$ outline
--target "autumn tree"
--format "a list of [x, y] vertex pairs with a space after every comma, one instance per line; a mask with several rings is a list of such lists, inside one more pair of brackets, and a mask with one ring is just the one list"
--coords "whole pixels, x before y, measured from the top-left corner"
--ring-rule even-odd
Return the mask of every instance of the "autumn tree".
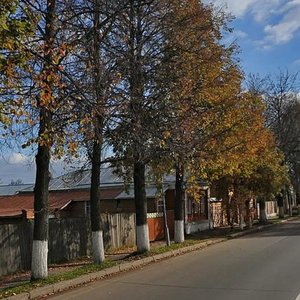
[[39, 109], [39, 130], [38, 134], [39, 138], [36, 160], [36, 177], [34, 191], [34, 208], [35, 212], [34, 231], [32, 251], [32, 259], [31, 276], [33, 280], [48, 277], [47, 255], [48, 257], [48, 199], [49, 179], [50, 150], [53, 143], [53, 138], [50, 134], [52, 130], [54, 95], [53, 87], [55, 78], [53, 64], [54, 39], [55, 31], [55, 10], [56, 0], [47, 0], [45, 15], [45, 32], [43, 56], [44, 60], [43, 68], [41, 72], [42, 89], [38, 97], [37, 106]]
[[[101, 22], [103, 5], [103, 1], [95, 1], [86, 2], [76, 1], [70, 6], [71, 16], [70, 28], [71, 32], [77, 32], [80, 38], [76, 37], [73, 42], [72, 64], [66, 68], [72, 78], [74, 83], [75, 96], [79, 100], [80, 106], [74, 108], [78, 118], [78, 135], [87, 147], [88, 156], [90, 159], [92, 168], [91, 173], [90, 198], [91, 208], [90, 213], [92, 236], [93, 259], [96, 264], [105, 261], [103, 239], [102, 232], [100, 226], [100, 205], [99, 192], [101, 159], [101, 155], [103, 140], [102, 136], [105, 116], [104, 107], [105, 107], [103, 82], [102, 77], [105, 71], [102, 64], [101, 55], [102, 26]], [[82, 146], [79, 138], [77, 142], [78, 147]], [[85, 95], [83, 100], [81, 94]], [[87, 11], [89, 13], [81, 13]]]
[[60, 154], [72, 135], [68, 135], [65, 130], [72, 121], [72, 115], [69, 110], [71, 99], [62, 80], [63, 76], [61, 65], [66, 56], [64, 43], [60, 31], [63, 26], [63, 19], [64, 3], [55, 0], [39, 1], [34, 2], [23, 0], [17, 2], [15, 15], [22, 20], [28, 18], [31, 30], [25, 34], [21, 43], [17, 35], [13, 39], [18, 45], [12, 54], [20, 57], [25, 56], [22, 66], [10, 65], [11, 71], [5, 74], [7, 80], [4, 82], [2, 96], [10, 100], [4, 104], [11, 120], [11, 126], [5, 128], [5, 136], [13, 135], [15, 141], [22, 145], [22, 148], [30, 148], [36, 152], [36, 176], [34, 192], [34, 204], [35, 216], [32, 253], [32, 280], [48, 277], [47, 263], [48, 249], [48, 206], [49, 168], [51, 156]]
[[195, 190], [197, 181], [203, 174], [203, 163], [211, 153], [219, 147], [223, 149], [222, 142], [216, 143], [217, 139], [221, 140], [235, 129], [237, 120], [232, 118], [237, 105], [237, 96], [240, 90], [242, 76], [235, 57], [236, 46], [225, 47], [222, 43], [222, 32], [228, 30], [228, 17], [220, 10], [217, 14], [212, 7], [196, 1], [189, 1], [184, 3], [173, 1], [170, 5], [170, 11], [166, 33], [167, 40], [162, 70], [169, 74], [169, 78], [161, 83], [169, 91], [166, 104], [167, 110], [166, 120], [161, 127], [160, 143], [161, 147], [160, 151], [162, 158], [160, 162], [176, 170], [175, 223], [175, 242], [182, 242], [184, 238], [183, 213], [183, 184], [186, 179], [190, 190], [197, 197]]
[[[227, 215], [228, 219], [233, 204], [236, 205], [236, 209], [240, 215], [239, 220], [242, 220], [242, 216], [245, 206], [245, 199], [252, 197], [258, 197], [260, 201], [261, 216], [264, 223], [265, 219], [265, 201], [274, 196], [287, 182], [287, 177], [286, 168], [282, 163], [282, 155], [277, 148], [272, 134], [269, 129], [265, 129], [264, 106], [260, 98], [247, 93], [243, 93], [244, 103], [248, 104], [240, 111], [243, 116], [243, 120], [236, 135], [229, 138], [236, 139], [237, 144], [222, 156], [223, 163], [224, 167], [221, 171], [222, 175], [220, 177], [219, 184], [220, 196], [224, 199], [227, 206]], [[233, 190], [233, 197], [229, 199], [228, 191]], [[230, 200], [234, 199], [234, 203]], [[224, 177], [227, 178], [224, 182]]]
[[[299, 157], [299, 148], [300, 150], [299, 139], [300, 134], [299, 127], [299, 104], [298, 95], [297, 74], [292, 74], [287, 71], [280, 71], [273, 76], [269, 75], [263, 77], [251, 74], [248, 80], [248, 87], [250, 92], [254, 94], [261, 95], [266, 105], [266, 126], [272, 130], [275, 136], [276, 142], [277, 145], [284, 154], [285, 162], [289, 166], [290, 174], [296, 190], [298, 190], [297, 179], [299, 176], [297, 157]], [[285, 187], [286, 193], [289, 193], [289, 188]], [[280, 208], [284, 204], [280, 202]]]
[[13, 0], [9, 0], [0, 3], [0, 82], [0, 126], [1, 130], [0, 141], [3, 146], [7, 141], [8, 136], [7, 134], [7, 130], [12, 124], [10, 115], [15, 111], [14, 103], [15, 104], [14, 100], [11, 95], [9, 90], [13, 89], [13, 80], [16, 70], [24, 67], [27, 55], [24, 51], [18, 51], [21, 49], [26, 37], [32, 33], [32, 24], [27, 16], [21, 16], [16, 13], [18, 5], [18, 1]]
[[78, 118], [77, 126], [78, 136], [77, 146], [84, 147], [84, 152], [87, 153], [88, 160], [91, 164], [91, 183], [90, 190], [91, 212], [91, 221], [93, 252], [94, 262], [99, 263], [104, 262], [104, 250], [102, 232], [100, 226], [100, 202], [101, 196], [99, 187], [100, 183], [101, 160], [105, 143], [104, 138], [104, 133], [110, 121], [110, 117], [114, 110], [112, 91], [113, 86], [118, 82], [118, 76], [115, 67], [115, 53], [113, 53], [108, 45], [111, 41], [111, 33], [114, 27], [115, 19], [119, 16], [126, 5], [127, 1], [106, 1], [95, 0], [91, 1], [74, 1], [70, 7], [70, 13], [69, 31], [78, 33], [78, 36], [74, 36], [71, 63], [66, 67], [66, 71], [72, 79], [73, 90], [78, 102], [74, 108]]
[[111, 127], [108, 133], [110, 141], [113, 146], [116, 161], [122, 162], [119, 166], [121, 170], [132, 170], [134, 186], [134, 192], [136, 215], [137, 244], [138, 252], [148, 251], [150, 247], [149, 241], [147, 219], [147, 205], [145, 187], [145, 169], [153, 156], [156, 148], [155, 139], [156, 133], [161, 123], [159, 119], [161, 115], [159, 104], [164, 98], [164, 90], [158, 90], [157, 85], [159, 75], [157, 70], [163, 57], [163, 28], [168, 25], [164, 22], [168, 5], [163, 1], [132, 1], [128, 1], [128, 6], [116, 20], [111, 37], [110, 47], [117, 57], [117, 64], [120, 80], [114, 89], [116, 103], [118, 107]]

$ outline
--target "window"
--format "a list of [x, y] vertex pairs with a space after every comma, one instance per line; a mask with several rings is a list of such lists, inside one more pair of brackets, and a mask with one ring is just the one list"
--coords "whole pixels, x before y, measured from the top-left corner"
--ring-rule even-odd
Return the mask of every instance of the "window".
[[90, 206], [90, 201], [85, 201], [85, 216], [88, 217], [90, 216], [91, 207]]
[[157, 199], [157, 212], [163, 212], [164, 204], [164, 203], [163, 199]]

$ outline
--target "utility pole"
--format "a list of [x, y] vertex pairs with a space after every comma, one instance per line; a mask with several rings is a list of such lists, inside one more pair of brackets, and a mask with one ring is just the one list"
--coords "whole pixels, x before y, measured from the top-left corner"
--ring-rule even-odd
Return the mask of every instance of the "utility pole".
[[165, 195], [163, 187], [163, 179], [162, 181], [161, 194], [163, 206], [163, 210], [164, 226], [164, 230], [165, 238], [167, 246], [170, 246], [170, 238], [168, 224], [167, 216], [166, 207]]

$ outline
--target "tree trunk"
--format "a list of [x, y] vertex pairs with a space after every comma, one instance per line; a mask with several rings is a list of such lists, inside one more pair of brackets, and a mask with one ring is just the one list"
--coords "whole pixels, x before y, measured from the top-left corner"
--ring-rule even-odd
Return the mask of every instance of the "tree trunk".
[[[91, 221], [92, 239], [93, 259], [94, 263], [100, 263], [105, 260], [103, 238], [103, 234], [101, 230], [100, 219], [100, 200], [99, 191], [100, 179], [101, 155], [102, 143], [96, 136], [93, 144], [92, 165], [91, 183], [90, 194], [90, 205], [91, 209], [90, 214]], [[97, 125], [95, 130], [99, 129]], [[100, 122], [98, 120], [97, 124]]]
[[248, 199], [247, 199], [245, 203], [246, 211], [246, 224], [248, 228], [252, 228], [253, 223], [252, 222], [252, 213], [251, 215], [250, 201], [252, 200]]
[[243, 203], [239, 203], [238, 207], [239, 217], [239, 226], [242, 231], [244, 228], [245, 223], [244, 220], [245, 222], [244, 217], [244, 210]]
[[289, 210], [289, 216], [292, 216], [293, 214], [293, 207], [292, 198], [289, 190], [289, 186], [286, 186], [286, 194]]
[[265, 207], [266, 203], [265, 205], [265, 199], [263, 198], [262, 197], [259, 203], [260, 215], [260, 223], [264, 224], [267, 223], [267, 217]]
[[94, 15], [93, 18], [93, 50], [92, 55], [93, 61], [91, 61], [93, 68], [94, 84], [93, 86], [95, 94], [95, 109], [96, 115], [94, 118], [94, 136], [92, 158], [92, 168], [90, 194], [90, 205], [91, 209], [90, 213], [92, 236], [93, 262], [97, 264], [102, 263], [105, 259], [103, 237], [103, 233], [101, 229], [100, 210], [100, 197], [99, 193], [101, 165], [101, 156], [103, 136], [103, 131], [104, 99], [102, 92], [101, 79], [102, 69], [101, 71], [100, 52], [101, 41], [100, 38], [100, 8], [101, 1], [97, 0], [93, 2]]
[[181, 163], [178, 163], [176, 167], [176, 174], [175, 193], [174, 214], [175, 219], [174, 222], [174, 239], [175, 243], [180, 243], [184, 242], [184, 225], [183, 204], [183, 185], [184, 169]]
[[297, 205], [300, 205], [300, 192], [298, 186], [296, 189], [296, 201]]
[[[48, 202], [49, 174], [50, 152], [49, 147], [38, 145], [38, 151], [36, 157], [36, 178], [34, 192], [34, 226], [33, 239], [32, 254], [31, 275], [31, 279], [34, 280], [45, 278], [47, 278], [48, 274], [47, 262], [48, 254]], [[45, 115], [42, 112], [41, 115]]]
[[285, 218], [284, 217], [284, 207], [282, 206], [277, 207], [279, 208], [278, 217], [281, 219]]
[[134, 162], [134, 196], [135, 200], [136, 218], [136, 229], [137, 251], [138, 253], [142, 253], [150, 250], [149, 235], [147, 220], [147, 202], [145, 188], [145, 164], [141, 162]]
[[233, 226], [232, 221], [232, 197], [228, 196], [230, 197], [226, 198], [225, 204], [225, 208], [227, 224], [228, 225], [232, 227]]
[[277, 203], [279, 211], [278, 214], [279, 218], [283, 219], [284, 217], [284, 199], [282, 194], [280, 193], [277, 197]]
[[45, 19], [45, 31], [44, 54], [45, 61], [43, 69], [43, 75], [44, 86], [40, 98], [37, 102], [37, 106], [40, 110], [40, 114], [39, 118], [40, 126], [38, 135], [40, 140], [39, 141], [36, 159], [36, 175], [34, 193], [34, 226], [32, 251], [31, 274], [31, 280], [47, 278], [48, 274], [48, 208], [49, 186], [49, 178], [50, 150], [53, 142], [51, 134], [52, 113], [50, 107], [52, 103], [51, 99], [48, 105], [43, 104], [42, 97], [46, 97], [52, 98], [53, 90], [52, 66], [55, 30], [54, 27], [56, 0], [47, 0], [47, 9]]
[[145, 144], [143, 130], [145, 127], [143, 115], [144, 107], [144, 76], [142, 56], [143, 44], [143, 22], [142, 11], [135, 0], [129, 0], [129, 22], [128, 51], [129, 57], [128, 61], [130, 100], [130, 109], [132, 129], [132, 138], [133, 142], [132, 146], [134, 163], [133, 171], [134, 183], [134, 192], [136, 215], [136, 229], [137, 251], [140, 253], [150, 250], [148, 227], [147, 220], [147, 204], [145, 188], [145, 156], [144, 158]]

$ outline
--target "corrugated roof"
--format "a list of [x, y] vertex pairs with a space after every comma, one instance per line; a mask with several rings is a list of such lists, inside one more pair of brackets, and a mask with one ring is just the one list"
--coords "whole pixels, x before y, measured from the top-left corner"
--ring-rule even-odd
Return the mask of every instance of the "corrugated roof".
[[[49, 185], [49, 191], [72, 190], [89, 189], [90, 185], [91, 174], [91, 170], [77, 170], [63, 175], [56, 178], [51, 179]], [[114, 173], [114, 168], [110, 167], [101, 168], [100, 177], [100, 185], [102, 188], [107, 187], [124, 187], [124, 180]], [[11, 186], [0, 186], [0, 195], [13, 195], [19, 192], [32, 192], [34, 188], [34, 185], [24, 184], [25, 185]], [[164, 184], [175, 184], [175, 175], [169, 174], [163, 176]], [[205, 186], [207, 185], [204, 181], [199, 181], [200, 186]], [[149, 179], [146, 181], [153, 184], [153, 180]], [[150, 195], [152, 193], [149, 191]]]
[[[90, 184], [91, 176], [91, 170], [78, 170], [61, 176], [57, 178], [51, 180], [50, 183], [49, 190], [53, 190], [76, 189], [89, 188]], [[102, 168], [100, 174], [100, 186], [114, 186], [123, 184], [123, 180], [113, 173], [113, 168]]]
[[[100, 190], [100, 199], [105, 200], [117, 199], [117, 196], [124, 191], [124, 188], [120, 187], [117, 187], [113, 188], [104, 188]], [[81, 197], [77, 197], [72, 199], [74, 201], [90, 201], [90, 195], [88, 191], [85, 196]]]
[[18, 192], [28, 188], [28, 187], [32, 187], [32, 184], [21, 184], [19, 185], [0, 185], [0, 196], [5, 196], [14, 195], [18, 193]]
[[[72, 190], [85, 189], [89, 188], [90, 184], [91, 174], [91, 170], [78, 170], [63, 175], [56, 178], [51, 179], [49, 185], [49, 191], [68, 190]], [[100, 186], [104, 188], [105, 187], [109, 187], [124, 186], [124, 179], [115, 174], [114, 168], [110, 167], [106, 167], [101, 169], [100, 176]], [[166, 184], [175, 183], [175, 175], [169, 174], [164, 176], [164, 183]], [[33, 186], [23, 190], [24, 191], [33, 191]], [[149, 178], [147, 181], [150, 185], [154, 181]]]
[[18, 195], [6, 196], [1, 196], [0, 199], [0, 210], [11, 209], [21, 209], [19, 210], [25, 209], [23, 210], [33, 209], [33, 195], [27, 194], [16, 194]]
[[[49, 185], [49, 190], [52, 191], [58, 190], [79, 189], [84, 189], [89, 188], [90, 184], [91, 176], [91, 170], [77, 170], [63, 175], [56, 178], [51, 179]], [[106, 187], [113, 186], [118, 186], [123, 185], [123, 179], [114, 174], [114, 169], [109, 167], [101, 168], [100, 179], [100, 186]], [[29, 186], [28, 188], [23, 190], [29, 192], [33, 191], [33, 186]]]
[[[134, 197], [134, 187], [130, 187], [125, 191], [124, 189], [116, 198], [117, 199], [133, 199]], [[146, 186], [145, 190], [146, 192], [146, 197], [149, 198], [156, 198], [157, 196], [160, 192], [155, 185], [150, 185], [152, 186]], [[169, 187], [169, 185], [164, 185], [163, 190], [164, 193]]]
[[[20, 212], [21, 210], [32, 211], [34, 208], [34, 197], [33, 193], [24, 193], [11, 196], [0, 196], [0, 216], [2, 216], [9, 212], [16, 211]], [[49, 195], [49, 206], [50, 212], [61, 209], [66, 206], [73, 201], [89, 201], [90, 197], [89, 194], [89, 190], [75, 190], [71, 191], [67, 190], [66, 191], [50, 192]], [[115, 199], [123, 190], [123, 188], [109, 188], [100, 190], [100, 199]]]

